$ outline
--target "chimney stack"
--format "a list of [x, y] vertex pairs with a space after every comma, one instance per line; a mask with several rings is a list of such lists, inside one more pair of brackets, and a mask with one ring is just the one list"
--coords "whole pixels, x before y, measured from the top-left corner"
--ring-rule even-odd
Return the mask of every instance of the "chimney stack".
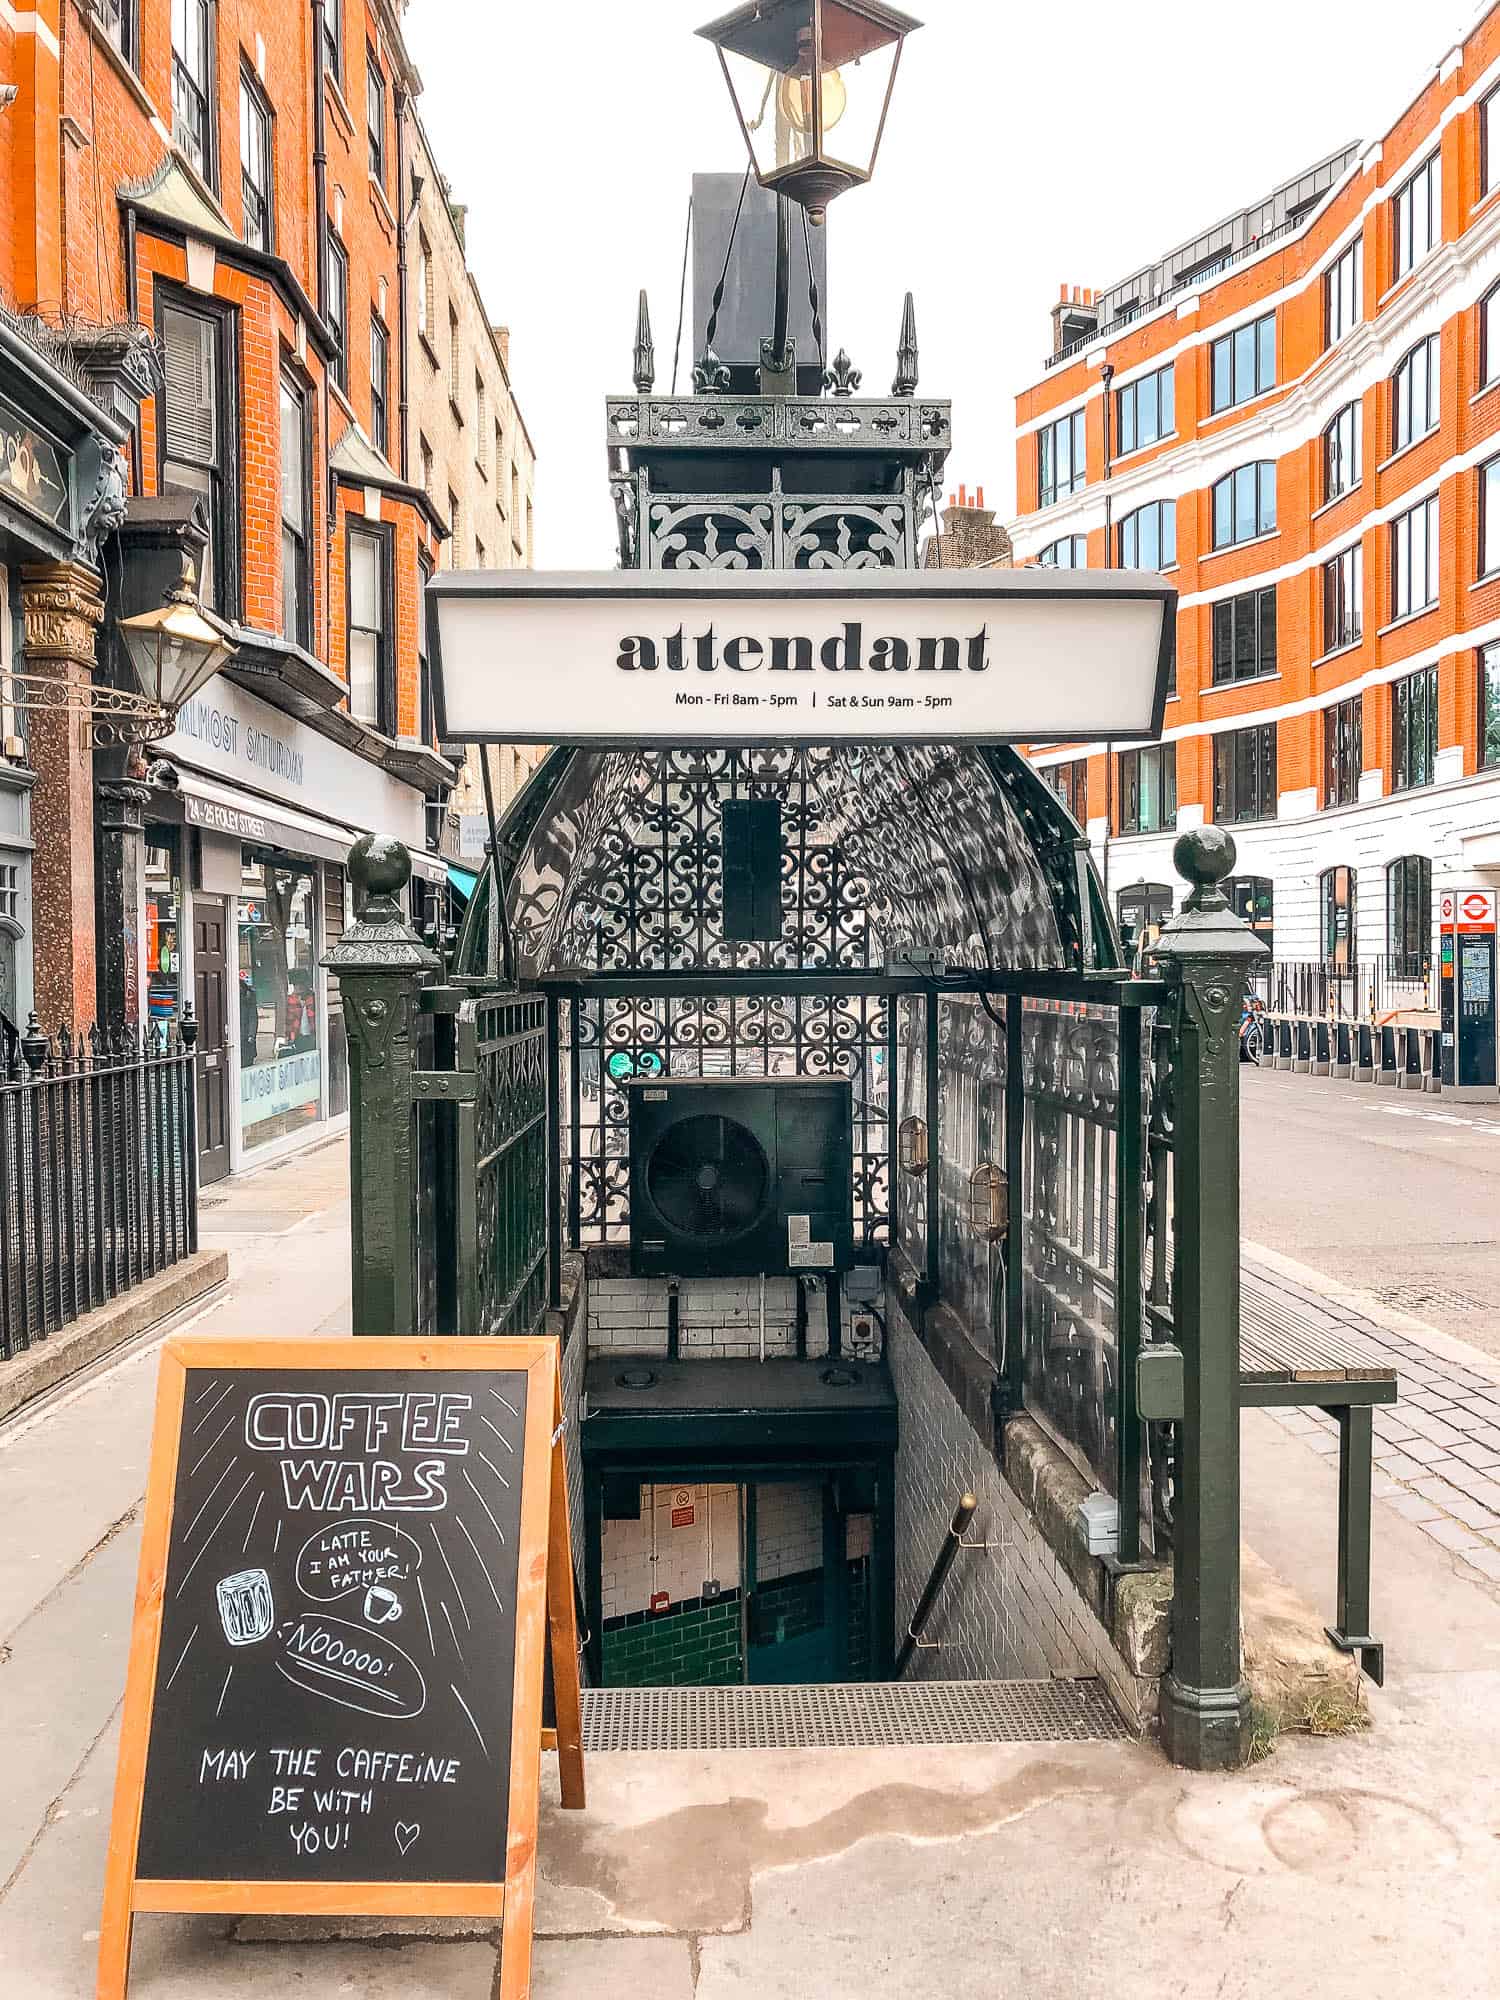
[[1059, 303], [1052, 308], [1054, 356], [1097, 331], [1099, 322], [1098, 294], [1092, 289], [1064, 283], [1061, 287]]
[[950, 494], [939, 535], [927, 543], [924, 553], [925, 568], [963, 569], [990, 566], [1008, 567], [1013, 565], [1013, 549], [1008, 531], [996, 525], [994, 512], [985, 508], [983, 487], [977, 487], [971, 495], [966, 483], [960, 485], [956, 499]]

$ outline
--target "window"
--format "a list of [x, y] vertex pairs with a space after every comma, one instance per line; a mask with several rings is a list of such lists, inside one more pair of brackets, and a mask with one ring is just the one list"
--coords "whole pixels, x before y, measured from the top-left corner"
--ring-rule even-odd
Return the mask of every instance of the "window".
[[1391, 526], [1393, 594], [1392, 617], [1399, 620], [1436, 602], [1438, 586], [1438, 497], [1434, 495], [1397, 519]]
[[1432, 912], [1432, 862], [1425, 856], [1402, 856], [1387, 868], [1387, 950], [1391, 960], [1391, 972], [1397, 977], [1412, 979], [1426, 978], [1431, 962]]
[[448, 551], [450, 567], [457, 568], [462, 567], [461, 514], [461, 503], [459, 497], [450, 489], [447, 496], [450, 536]]
[[422, 490], [430, 499], [433, 495], [434, 479], [434, 457], [431, 445], [423, 435], [419, 440], [419, 458], [421, 473]]
[[431, 668], [429, 653], [428, 612], [425, 592], [432, 575], [432, 569], [425, 556], [419, 554], [419, 599], [417, 628], [419, 727], [421, 742], [430, 745], [435, 741], [435, 725]]
[[1274, 886], [1270, 878], [1255, 876], [1227, 878], [1220, 887], [1235, 914], [1251, 926], [1268, 949], [1273, 947]]
[[1212, 681], [1216, 687], [1277, 672], [1277, 593], [1273, 586], [1214, 603], [1212, 614], [1213, 632]]
[[1484, 194], [1490, 192], [1500, 180], [1500, 88], [1484, 97], [1479, 107], [1481, 170], [1481, 189]]
[[295, 861], [283, 853], [247, 848], [244, 852], [238, 927], [237, 1000], [230, 1005], [236, 1015], [241, 1067], [242, 1136], [247, 1151], [304, 1129], [321, 1118], [321, 1081], [325, 1040], [323, 1009], [318, 1006], [320, 934], [317, 862]]
[[1156, 502], [1149, 503], [1122, 519], [1119, 528], [1119, 559], [1121, 567], [1127, 569], [1164, 570], [1176, 564], [1176, 502]]
[[1173, 367], [1167, 366], [1129, 384], [1117, 392], [1117, 448], [1120, 455], [1125, 455], [1175, 433], [1175, 379]]
[[1325, 562], [1322, 569], [1323, 591], [1323, 655], [1332, 654], [1362, 639], [1362, 546], [1355, 545]]
[[1480, 325], [1479, 387], [1484, 388], [1500, 378], [1500, 285], [1496, 285], [1486, 294], [1479, 307]]
[[1270, 819], [1276, 815], [1276, 725], [1267, 724], [1214, 736], [1214, 820], [1222, 824]]
[[273, 248], [274, 200], [273, 191], [271, 114], [253, 79], [242, 71], [240, 82], [240, 131], [241, 183], [244, 238], [247, 244], [269, 253]]
[[283, 603], [282, 636], [305, 648], [311, 644], [311, 604], [309, 550], [309, 499], [311, 483], [310, 442], [306, 400], [299, 386], [284, 375], [280, 387], [281, 511]]
[[1271, 314], [1241, 327], [1212, 344], [1212, 410], [1216, 412], [1244, 403], [1271, 389], [1275, 382], [1275, 315]]
[[1479, 501], [1479, 544], [1480, 548], [1479, 575], [1486, 578], [1500, 568], [1500, 457], [1483, 464], [1478, 470]]
[[1480, 650], [1478, 674], [1479, 716], [1478, 721], [1479, 761], [1482, 769], [1500, 765], [1500, 644], [1493, 643]]
[[1419, 788], [1434, 783], [1438, 736], [1438, 674], [1436, 665], [1416, 671], [1393, 684], [1393, 789], [1397, 791]]
[[94, 0], [95, 16], [105, 37], [133, 70], [139, 67], [139, 27], [138, 0]]
[[513, 461], [511, 467], [511, 505], [510, 516], [513, 542], [519, 547], [522, 530], [520, 484], [519, 468]]
[[1085, 414], [1081, 409], [1048, 425], [1038, 435], [1039, 504], [1044, 507], [1083, 488], [1086, 483], [1086, 445]]
[[237, 550], [235, 497], [232, 488], [233, 454], [226, 450], [224, 411], [232, 405], [225, 317], [163, 302], [157, 321], [164, 354], [164, 419], [160, 426], [160, 489], [200, 496], [210, 532], [199, 583], [203, 600], [228, 616], [234, 616], [234, 562]]
[[505, 458], [502, 426], [498, 416], [494, 424], [494, 453], [493, 462], [496, 491], [496, 505], [502, 519], [505, 519], [505, 504], [501, 482]]
[[383, 454], [389, 454], [389, 334], [379, 319], [372, 314], [370, 326], [371, 416], [371, 440]]
[[1274, 462], [1264, 461], [1243, 466], [1218, 481], [1213, 488], [1213, 545], [1215, 549], [1227, 548], [1275, 531], [1277, 523], [1276, 467]]
[[181, 150], [205, 181], [216, 187], [212, 115], [213, 89], [212, 63], [213, 49], [211, 0], [172, 0], [172, 69], [173, 137]]
[[386, 100], [385, 80], [372, 52], [367, 51], [367, 105], [368, 159], [370, 175], [383, 187], [385, 179]]
[[1085, 826], [1087, 817], [1087, 759], [1078, 759], [1044, 768], [1040, 772], [1041, 777], [1068, 809], [1080, 826]]
[[1175, 828], [1177, 807], [1176, 794], [1176, 744], [1164, 744], [1120, 754], [1119, 762], [1120, 831], [1124, 833], [1157, 831]]
[[487, 554], [484, 542], [476, 536], [475, 545], [475, 568], [482, 570], [487, 567]]
[[1346, 865], [1327, 870], [1320, 878], [1321, 939], [1323, 959], [1336, 969], [1347, 970], [1357, 962], [1356, 926], [1357, 890], [1355, 871]]
[[1119, 891], [1116, 898], [1118, 921], [1122, 942], [1132, 953], [1152, 944], [1173, 913], [1173, 895], [1169, 884], [1140, 882]]
[[1357, 238], [1329, 269], [1325, 276], [1326, 336], [1330, 347], [1341, 339], [1363, 318], [1363, 238]]
[[343, 0], [324, 0], [323, 28], [325, 61], [328, 73], [339, 86], [343, 84]]
[[1394, 279], [1400, 279], [1429, 253], [1441, 237], [1441, 170], [1439, 154], [1434, 153], [1398, 191], [1393, 200], [1394, 240]]
[[1323, 753], [1323, 803], [1326, 809], [1357, 803], [1362, 764], [1362, 731], [1363, 697], [1354, 695], [1324, 710]]
[[475, 380], [475, 406], [476, 414], [475, 453], [476, 463], [481, 470], [485, 470], [484, 456], [487, 443], [488, 417], [487, 394], [483, 378], [476, 373]]
[[384, 534], [352, 523], [348, 526], [348, 603], [350, 712], [358, 719], [389, 735], [395, 735], [393, 678], [388, 614], [388, 548]]
[[1323, 434], [1324, 502], [1330, 502], [1359, 486], [1361, 476], [1361, 405], [1352, 402], [1337, 414]]
[[1063, 569], [1082, 569], [1087, 567], [1087, 547], [1086, 538], [1081, 536], [1059, 538], [1042, 550], [1037, 559], [1038, 565]]
[[1437, 426], [1440, 417], [1441, 379], [1439, 336], [1432, 335], [1412, 349], [1399, 365], [1393, 377], [1393, 451], [1399, 451]]
[[455, 410], [460, 416], [461, 359], [459, 320], [456, 312], [450, 305], [449, 312], [449, 370], [448, 377], [450, 398]]
[[419, 249], [417, 271], [417, 322], [419, 333], [431, 345], [434, 335], [434, 293], [431, 248], [423, 234], [419, 239]]
[[333, 378], [347, 395], [349, 385], [348, 354], [348, 314], [349, 268], [347, 251], [330, 229], [327, 241], [327, 316], [337, 339], [337, 351], [330, 365]]

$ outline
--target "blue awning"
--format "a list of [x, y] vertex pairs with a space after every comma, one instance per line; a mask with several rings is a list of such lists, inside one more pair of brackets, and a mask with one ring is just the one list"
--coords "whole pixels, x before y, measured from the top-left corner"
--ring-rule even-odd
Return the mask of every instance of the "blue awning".
[[453, 889], [467, 901], [472, 897], [478, 881], [479, 876], [449, 863], [447, 871], [448, 879]]

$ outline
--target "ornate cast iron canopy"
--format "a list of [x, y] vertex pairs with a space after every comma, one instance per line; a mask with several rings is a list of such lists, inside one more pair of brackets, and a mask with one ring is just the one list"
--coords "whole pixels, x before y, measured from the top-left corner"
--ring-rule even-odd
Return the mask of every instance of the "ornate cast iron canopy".
[[905, 37], [921, 23], [878, 0], [754, 0], [698, 32], [716, 46], [754, 169], [761, 183], [803, 206], [814, 223], [822, 222], [830, 200], [873, 176]]

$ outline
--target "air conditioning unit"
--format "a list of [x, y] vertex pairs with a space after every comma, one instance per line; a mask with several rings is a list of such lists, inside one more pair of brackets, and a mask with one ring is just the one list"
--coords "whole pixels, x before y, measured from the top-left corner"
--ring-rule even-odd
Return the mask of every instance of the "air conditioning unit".
[[800, 1078], [637, 1081], [629, 1085], [631, 1168], [631, 1267], [636, 1276], [724, 1276], [844, 1271], [852, 1261], [852, 1093], [849, 1081]]

